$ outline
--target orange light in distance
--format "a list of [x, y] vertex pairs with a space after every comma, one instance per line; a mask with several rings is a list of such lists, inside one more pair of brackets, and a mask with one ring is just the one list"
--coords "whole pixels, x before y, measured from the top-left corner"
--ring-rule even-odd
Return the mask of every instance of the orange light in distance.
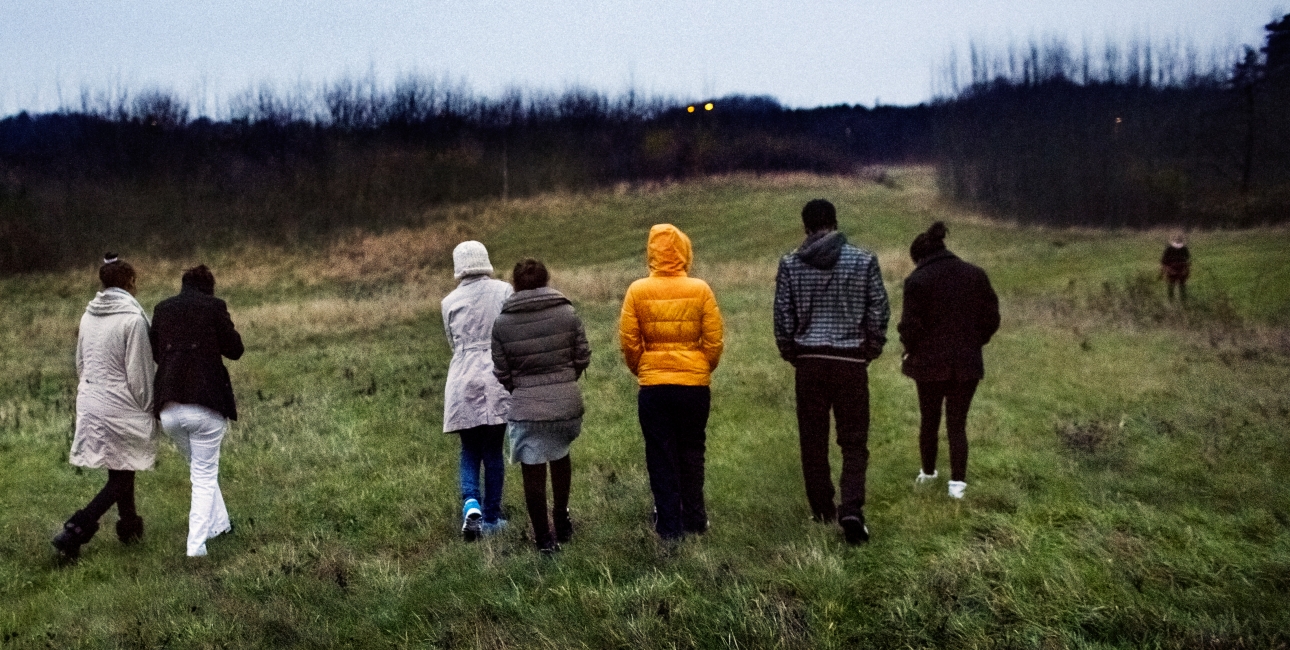
[[709, 111], [713, 110], [714, 106], [713, 102], [709, 102], [705, 104], [704, 109], [708, 111]]
[[692, 105], [691, 105], [687, 107], [687, 112], [691, 113], [695, 112], [695, 107]]

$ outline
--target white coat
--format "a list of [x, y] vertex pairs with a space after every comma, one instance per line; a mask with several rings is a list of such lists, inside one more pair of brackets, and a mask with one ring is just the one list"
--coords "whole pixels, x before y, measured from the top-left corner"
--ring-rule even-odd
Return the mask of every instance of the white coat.
[[80, 323], [76, 353], [76, 369], [79, 377], [75, 434], [69, 460], [71, 464], [84, 467], [134, 471], [150, 469], [154, 464], [156, 452], [156, 424], [152, 413], [153, 383], [156, 368], [149, 341], [149, 322], [141, 305], [124, 289], [111, 288], [99, 293], [88, 305]]
[[441, 306], [444, 329], [453, 351], [445, 387], [443, 428], [444, 432], [455, 432], [479, 426], [505, 424], [508, 409], [509, 395], [494, 376], [491, 352], [493, 324], [506, 300], [514, 292], [511, 284], [482, 275], [475, 275], [463, 278], [458, 287], [442, 300]]

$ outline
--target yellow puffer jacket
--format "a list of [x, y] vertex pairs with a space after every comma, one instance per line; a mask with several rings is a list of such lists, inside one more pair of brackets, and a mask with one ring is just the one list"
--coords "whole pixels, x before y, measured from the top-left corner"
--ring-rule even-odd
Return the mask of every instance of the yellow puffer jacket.
[[647, 253], [650, 276], [633, 282], [627, 291], [620, 316], [620, 343], [627, 365], [642, 386], [659, 385], [706, 386], [710, 384], [710, 374], [717, 367], [723, 348], [723, 323], [713, 292], [706, 282], [686, 276], [692, 262], [691, 242], [683, 232], [671, 224], [658, 224], [650, 230]]

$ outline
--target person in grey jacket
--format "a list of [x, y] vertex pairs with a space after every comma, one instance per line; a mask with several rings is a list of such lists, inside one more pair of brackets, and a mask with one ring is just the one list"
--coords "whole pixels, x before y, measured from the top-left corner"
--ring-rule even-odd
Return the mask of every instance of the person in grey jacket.
[[[453, 250], [454, 276], [460, 284], [441, 301], [443, 327], [453, 351], [445, 385], [443, 431], [459, 435], [461, 445], [459, 471], [461, 495], [463, 503], [463, 537], [467, 542], [498, 531], [507, 524], [501, 516], [505, 466], [502, 451], [509, 395], [494, 376], [491, 352], [493, 324], [507, 298], [513, 294], [512, 285], [491, 277], [493, 270], [485, 245], [476, 241], [464, 241]], [[483, 467], [484, 491], [480, 489], [481, 463]]]
[[89, 303], [80, 321], [75, 360], [78, 377], [75, 433], [68, 462], [79, 467], [108, 469], [108, 481], [90, 503], [70, 517], [52, 543], [64, 560], [77, 560], [80, 548], [96, 534], [101, 517], [115, 504], [118, 510], [117, 536], [125, 544], [142, 538], [144, 524], [135, 507], [135, 471], [151, 469], [156, 457], [156, 427], [152, 412], [154, 363], [149, 336], [149, 319], [134, 296], [136, 275], [132, 266], [108, 252], [98, 273], [104, 289]]
[[[549, 273], [539, 260], [525, 259], [516, 264], [513, 272], [514, 294], [507, 299], [492, 329], [492, 357], [496, 379], [511, 393], [508, 420], [512, 462], [521, 462], [526, 505], [538, 549], [546, 554], [559, 549], [557, 542], [568, 542], [573, 532], [568, 506], [571, 478], [570, 444], [580, 433], [584, 406], [577, 381], [588, 366], [591, 354], [583, 324], [567, 297], [547, 285]], [[547, 517], [546, 476], [550, 465], [553, 502], [554, 537]]]
[[[870, 535], [863, 515], [870, 420], [867, 364], [880, 355], [885, 344], [890, 308], [876, 254], [851, 244], [839, 230], [835, 207], [828, 200], [816, 199], [807, 203], [800, 212], [807, 238], [797, 250], [780, 258], [774, 303], [774, 336], [782, 358], [794, 365], [796, 405], [802, 466], [808, 501], [815, 521], [830, 522], [837, 518], [848, 544], [866, 543]], [[837, 441], [842, 453], [840, 484], [841, 502], [835, 506], [828, 448], [830, 410], [835, 420]]]

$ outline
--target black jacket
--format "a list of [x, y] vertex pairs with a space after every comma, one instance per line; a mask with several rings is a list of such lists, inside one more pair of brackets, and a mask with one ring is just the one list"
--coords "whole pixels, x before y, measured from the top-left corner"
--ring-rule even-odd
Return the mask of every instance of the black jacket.
[[236, 405], [228, 373], [221, 360], [221, 355], [233, 360], [239, 359], [244, 351], [242, 340], [235, 328], [224, 301], [186, 284], [179, 294], [161, 302], [155, 307], [150, 336], [153, 354], [158, 366], [155, 381], [154, 408], [158, 416], [165, 403], [196, 404], [210, 408], [233, 420], [237, 419]]
[[923, 259], [905, 281], [902, 315], [897, 329], [906, 352], [901, 371], [917, 381], [978, 380], [985, 376], [981, 349], [998, 329], [1000, 321], [997, 297], [984, 270], [962, 260], [947, 250], [941, 250]]

